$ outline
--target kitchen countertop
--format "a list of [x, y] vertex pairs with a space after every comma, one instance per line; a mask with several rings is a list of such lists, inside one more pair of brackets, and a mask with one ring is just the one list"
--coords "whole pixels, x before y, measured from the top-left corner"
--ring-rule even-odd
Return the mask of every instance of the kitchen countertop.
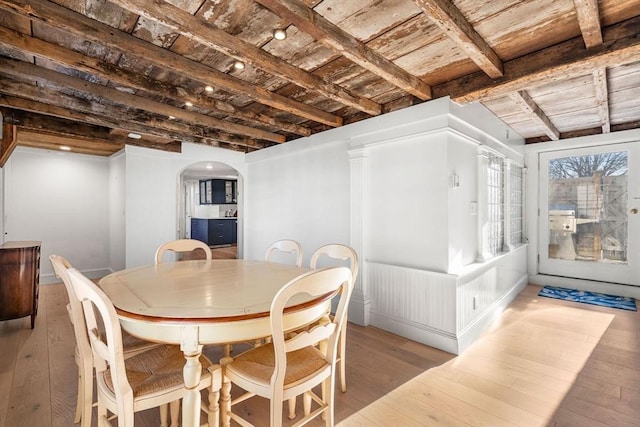
[[208, 218], [204, 218], [192, 217], [192, 219], [212, 220], [222, 219], [229, 220], [236, 219], [237, 221], [237, 217], [222, 217]]

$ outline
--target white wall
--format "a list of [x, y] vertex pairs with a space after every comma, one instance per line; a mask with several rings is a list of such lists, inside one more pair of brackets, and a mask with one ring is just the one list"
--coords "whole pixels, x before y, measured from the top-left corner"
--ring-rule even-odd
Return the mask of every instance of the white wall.
[[86, 274], [98, 276], [105, 274], [109, 267], [109, 164], [107, 158], [70, 153], [17, 147], [3, 169], [5, 194], [5, 240], [37, 240], [42, 242], [41, 253], [41, 283], [56, 282], [48, 257], [52, 254], [62, 255]]
[[[247, 154], [247, 218], [248, 244], [246, 249], [249, 258], [260, 258], [271, 241], [281, 238], [294, 238], [302, 243], [308, 255], [316, 247], [333, 241], [348, 242], [352, 232], [348, 207], [360, 194], [349, 194], [349, 153], [363, 148], [367, 164], [366, 181], [367, 194], [361, 222], [366, 224], [367, 258], [375, 261], [395, 263], [442, 272], [453, 271], [474, 261], [476, 254], [476, 217], [470, 214], [470, 203], [477, 198], [477, 145], [485, 145], [523, 164], [523, 140], [479, 103], [461, 107], [444, 98], [402, 110], [303, 138], [278, 146]], [[450, 188], [449, 179], [454, 170], [459, 175], [461, 186], [454, 190]]]
[[[126, 160], [125, 173], [126, 177], [125, 200], [126, 218], [125, 222], [126, 232], [126, 240], [125, 247], [127, 268], [148, 264], [153, 262], [156, 249], [160, 244], [178, 237], [177, 222], [181, 172], [191, 164], [206, 161], [220, 162], [225, 163], [237, 170], [242, 176], [245, 172], [244, 153], [200, 145], [183, 143], [181, 153], [173, 153], [130, 146], [126, 146], [125, 151]], [[242, 227], [242, 221], [240, 217], [238, 227]]]
[[410, 266], [415, 268], [446, 272], [448, 267], [448, 248], [447, 161], [447, 141], [445, 135], [429, 135], [373, 146], [369, 151], [369, 172], [370, 198], [367, 206], [369, 217], [367, 254], [368, 259], [396, 265]]
[[315, 248], [327, 243], [349, 243], [349, 162], [344, 142], [324, 144], [304, 152], [296, 152], [278, 157], [269, 161], [258, 161], [249, 163], [245, 187], [246, 213], [245, 231], [248, 244], [245, 250], [245, 259], [263, 259], [267, 247], [275, 240], [290, 238], [300, 242], [304, 250], [303, 262], [308, 265], [310, 255]]
[[126, 162], [124, 152], [122, 151], [111, 156], [109, 163], [109, 224], [110, 246], [110, 270], [115, 271], [124, 269], [126, 265], [126, 252], [125, 248], [126, 236], [125, 218], [126, 210], [125, 202], [126, 192], [126, 179], [125, 168]]
[[[477, 164], [477, 147], [456, 135], [449, 135], [447, 149], [447, 170], [444, 174], [448, 180], [446, 184], [448, 191], [447, 216], [448, 220], [448, 248], [447, 246], [448, 256], [447, 272], [454, 272], [469, 264], [473, 263], [477, 256], [477, 215], [471, 213], [471, 202], [477, 202], [478, 189], [477, 184], [478, 179]], [[458, 187], [452, 187], [452, 176], [455, 172], [458, 178]]]

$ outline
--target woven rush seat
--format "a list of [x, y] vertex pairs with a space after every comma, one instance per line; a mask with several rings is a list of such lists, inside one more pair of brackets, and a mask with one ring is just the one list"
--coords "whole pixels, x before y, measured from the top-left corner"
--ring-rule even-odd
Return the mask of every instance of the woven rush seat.
[[[269, 387], [275, 366], [275, 351], [271, 342], [239, 355], [233, 359], [233, 363], [227, 366], [228, 372], [241, 371], [246, 379], [262, 386]], [[284, 384], [285, 391], [290, 386], [295, 384], [299, 381], [304, 379], [318, 371], [325, 366], [330, 366], [322, 352], [314, 347], [307, 347], [288, 353], [287, 354], [287, 363]]]
[[[184, 385], [183, 369], [185, 364], [185, 357], [177, 345], [162, 345], [153, 351], [141, 353], [125, 360], [125, 371], [135, 398], [139, 398], [146, 395], [151, 395], [160, 390], [165, 394], [169, 388], [181, 389]], [[199, 360], [202, 366], [202, 375], [206, 375], [212, 363], [202, 355]], [[109, 368], [105, 373], [105, 383], [111, 392], [115, 393]]]

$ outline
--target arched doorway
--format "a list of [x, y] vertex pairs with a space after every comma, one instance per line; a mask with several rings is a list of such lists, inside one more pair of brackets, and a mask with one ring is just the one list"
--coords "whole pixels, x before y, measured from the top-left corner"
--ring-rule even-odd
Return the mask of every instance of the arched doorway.
[[213, 161], [201, 161], [188, 166], [181, 171], [179, 178], [180, 193], [178, 207], [178, 238], [193, 238], [204, 241], [210, 246], [215, 253], [219, 253], [224, 257], [231, 253], [235, 253], [238, 258], [242, 258], [242, 188], [243, 180], [238, 171], [227, 164]]

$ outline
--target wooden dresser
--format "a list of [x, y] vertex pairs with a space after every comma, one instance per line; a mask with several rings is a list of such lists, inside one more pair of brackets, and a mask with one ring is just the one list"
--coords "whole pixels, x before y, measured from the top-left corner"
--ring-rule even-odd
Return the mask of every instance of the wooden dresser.
[[31, 327], [33, 330], [38, 306], [40, 251], [41, 241], [10, 241], [0, 245], [0, 320], [5, 320], [31, 316]]

